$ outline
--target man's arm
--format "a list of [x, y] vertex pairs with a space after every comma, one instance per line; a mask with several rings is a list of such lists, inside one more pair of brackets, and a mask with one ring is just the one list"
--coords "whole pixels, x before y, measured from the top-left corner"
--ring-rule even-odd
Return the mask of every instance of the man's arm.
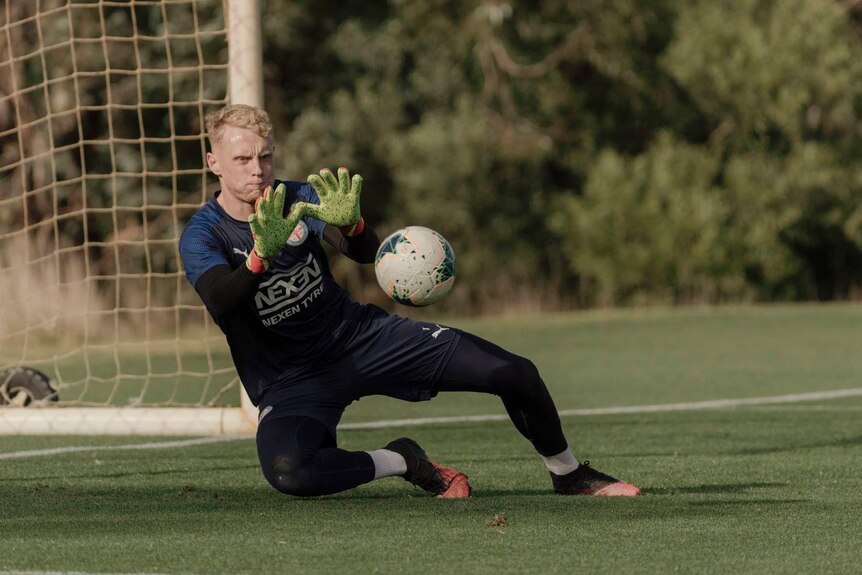
[[[253, 273], [245, 264], [233, 270], [227, 265], [216, 265], [204, 272], [194, 286], [206, 306], [214, 315], [221, 316], [227, 315], [255, 294], [263, 275]], [[366, 225], [360, 234], [353, 236], [345, 236], [339, 228], [327, 224], [324, 229], [324, 239], [344, 255], [360, 263], [373, 263], [379, 243], [378, 235]]]
[[216, 316], [224, 316], [231, 312], [254, 295], [262, 278], [262, 274], [255, 274], [244, 264], [233, 270], [227, 265], [216, 265], [203, 273], [194, 286], [207, 308]]
[[363, 229], [359, 234], [352, 236], [347, 236], [337, 227], [328, 224], [324, 227], [323, 234], [324, 239], [337, 250], [351, 259], [359, 263], [374, 263], [377, 250], [380, 242], [376, 233], [368, 225], [364, 225]]

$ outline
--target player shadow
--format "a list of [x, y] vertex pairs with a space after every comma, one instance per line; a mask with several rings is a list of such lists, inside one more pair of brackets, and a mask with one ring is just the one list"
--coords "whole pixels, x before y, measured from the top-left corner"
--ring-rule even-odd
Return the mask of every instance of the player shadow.
[[480, 499], [504, 499], [508, 497], [515, 497], [519, 498], [523, 497], [536, 498], [550, 497], [552, 498], [563, 497], [554, 493], [553, 488], [549, 487], [534, 488], [498, 489], [477, 490], [471, 493], [471, 498]]
[[736, 450], [728, 453], [732, 455], [759, 455], [797, 451], [822, 448], [827, 447], [856, 447], [862, 445], [862, 435], [852, 437], [848, 437], [829, 441], [820, 441], [816, 442], [792, 445], [786, 445], [757, 448], [754, 447]]
[[786, 487], [790, 484], [778, 482], [752, 482], [748, 483], [720, 484], [703, 484], [698, 486], [642, 488], [642, 494], [647, 495], [665, 495], [688, 494], [724, 494], [743, 493], [753, 489], [780, 487]]
[[774, 499], [760, 498], [754, 499], [720, 499], [705, 501], [697, 501], [687, 502], [687, 505], [694, 507], [703, 507], [738, 506], [747, 507], [753, 505], [802, 504], [811, 502], [811, 499], [795, 498], [794, 499], [780, 498]]
[[[713, 495], [746, 493], [754, 489], [759, 489], [779, 487], [787, 487], [789, 483], [773, 482], [751, 482], [747, 483], [723, 484], [706, 484], [695, 486], [673, 487], [641, 487], [642, 496], [665, 495], [683, 495], [692, 494]], [[554, 495], [550, 487], [539, 487], [535, 488], [499, 489], [475, 490], [470, 497], [532, 496], [541, 496]]]

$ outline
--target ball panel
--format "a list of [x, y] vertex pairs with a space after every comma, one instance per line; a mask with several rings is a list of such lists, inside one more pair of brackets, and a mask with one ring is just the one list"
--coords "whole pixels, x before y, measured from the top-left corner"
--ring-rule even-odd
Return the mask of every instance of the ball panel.
[[375, 260], [375, 272], [380, 287], [392, 300], [405, 305], [416, 306], [428, 305], [440, 300], [451, 290], [456, 275], [455, 256], [451, 246], [444, 237], [437, 232], [428, 228], [419, 226], [411, 226], [396, 231], [383, 240], [377, 252]]
[[454, 278], [450, 278], [444, 282], [435, 284], [424, 296], [421, 304], [415, 304], [418, 305], [429, 305], [443, 299], [451, 290], [454, 284]]

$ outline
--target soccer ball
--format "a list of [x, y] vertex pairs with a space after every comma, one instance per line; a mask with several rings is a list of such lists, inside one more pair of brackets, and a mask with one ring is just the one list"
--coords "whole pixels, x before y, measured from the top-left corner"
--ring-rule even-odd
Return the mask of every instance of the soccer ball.
[[454, 284], [456, 272], [456, 262], [454, 253], [448, 241], [439, 233], [429, 228], [418, 226], [410, 226], [392, 233], [383, 241], [378, 249], [375, 260], [375, 272], [379, 284], [388, 297], [398, 303], [410, 306], [425, 306], [438, 301], [448, 294]]
[[0, 372], [0, 405], [10, 405], [20, 407], [43, 405], [58, 401], [58, 389], [56, 385], [44, 372], [28, 367], [12, 367]]

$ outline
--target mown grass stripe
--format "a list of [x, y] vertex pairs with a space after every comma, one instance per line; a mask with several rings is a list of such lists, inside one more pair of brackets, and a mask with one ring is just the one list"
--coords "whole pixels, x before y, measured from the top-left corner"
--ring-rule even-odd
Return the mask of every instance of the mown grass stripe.
[[[726, 399], [633, 406], [562, 410], [558, 413], [562, 416], [611, 415], [703, 410], [796, 403], [810, 401], [819, 401], [862, 396], [862, 387], [849, 389], [749, 398]], [[162, 449], [211, 444], [249, 438], [245, 436], [216, 436], [181, 440], [117, 445], [113, 446], [79, 446], [0, 453], [0, 460], [16, 459], [83, 452], [144, 449]], [[437, 417], [384, 420], [341, 424], [338, 429], [349, 430], [373, 429], [471, 422], [504, 421], [509, 417], [504, 414], [487, 414], [485, 415]], [[1, 571], [0, 575], [8, 575]]]

